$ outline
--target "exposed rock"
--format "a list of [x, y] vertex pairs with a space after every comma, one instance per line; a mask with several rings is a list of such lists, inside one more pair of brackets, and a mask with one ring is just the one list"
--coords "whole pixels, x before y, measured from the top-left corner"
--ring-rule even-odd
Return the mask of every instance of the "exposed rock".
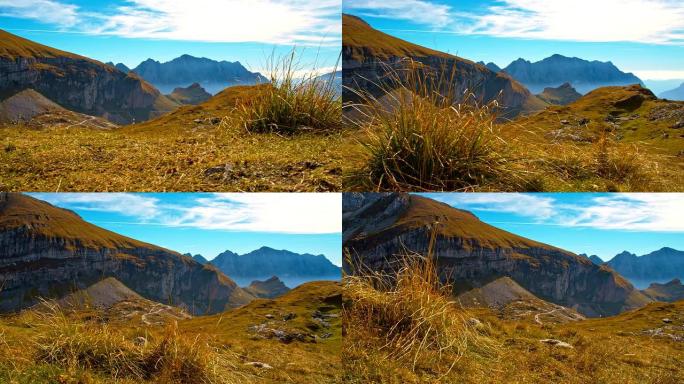
[[568, 343], [555, 339], [541, 339], [540, 342], [560, 348], [564, 348], [573, 349], [574, 347]]
[[259, 368], [266, 369], [272, 369], [273, 367], [268, 364], [261, 362], [247, 362], [243, 365]]

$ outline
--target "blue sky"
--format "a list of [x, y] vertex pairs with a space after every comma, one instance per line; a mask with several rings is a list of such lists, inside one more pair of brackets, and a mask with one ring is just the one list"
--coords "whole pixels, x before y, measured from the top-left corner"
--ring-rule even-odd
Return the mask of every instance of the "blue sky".
[[666, 246], [684, 251], [684, 194], [651, 194], [635, 193], [625, 194], [611, 193], [607, 194], [593, 193], [534, 193], [530, 194], [508, 193], [479, 193], [475, 194], [453, 193], [429, 193], [423, 195], [442, 201], [455, 207], [473, 212], [480, 220], [513, 233], [577, 253], [595, 254], [607, 261], [624, 250], [640, 255], [646, 254]]
[[163, 62], [185, 54], [221, 60], [240, 61], [250, 69], [263, 71], [270, 55], [282, 56], [294, 47], [299, 48], [302, 69], [318, 68], [322, 71], [334, 66], [340, 52], [341, 36], [340, 18], [341, 0], [325, 0], [314, 2], [304, 2], [297, 0], [196, 0], [188, 1], [166, 0], [119, 0], [113, 1], [87, 0], [0, 0], [0, 28], [37, 42], [104, 61], [121, 62], [132, 68], [148, 57]]
[[336, 265], [341, 265], [341, 194], [276, 193], [245, 193], [225, 194], [189, 193], [33, 193], [34, 197], [47, 201], [55, 205], [75, 211], [87, 221], [117, 233], [183, 253], [201, 254], [209, 259], [226, 250], [243, 254], [263, 246], [303, 253], [323, 254]]
[[536, 62], [555, 53], [591, 60], [611, 61], [622, 70], [635, 73], [643, 80], [684, 79], [684, 2], [679, 0], [506, 0], [343, 0], [344, 12], [360, 16], [376, 28], [403, 39], [422, 45], [461, 56], [476, 61], [494, 62], [502, 68], [519, 57]]

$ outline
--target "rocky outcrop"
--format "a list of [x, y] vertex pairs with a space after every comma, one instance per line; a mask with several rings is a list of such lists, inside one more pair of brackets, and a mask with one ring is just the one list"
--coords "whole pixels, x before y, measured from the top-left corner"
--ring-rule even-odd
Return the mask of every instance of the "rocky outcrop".
[[144, 121], [175, 109], [178, 105], [160, 94], [158, 90], [135, 75], [127, 74], [98, 61], [38, 44], [0, 30], [0, 98], [5, 98], [27, 89], [33, 89], [49, 99], [67, 109], [88, 115], [104, 117], [113, 122], [120, 124], [126, 124], [135, 121]]
[[492, 62], [490, 62], [485, 64], [482, 60], [477, 63], [486, 67], [492, 71], [496, 73], [500, 72], [502, 70], [499, 66]]
[[87, 223], [74, 213], [24, 195], [3, 193], [0, 199], [0, 293], [0, 312], [19, 310], [36, 304], [40, 298], [58, 298], [92, 285], [108, 277], [115, 278], [126, 286], [147, 299], [183, 308], [194, 314], [214, 313], [248, 302], [252, 297], [212, 266], [204, 266], [190, 258], [168, 250], [122, 236]]
[[427, 76], [444, 77], [442, 93], [448, 92], [452, 95], [464, 95], [470, 93], [474, 94], [474, 99], [481, 103], [498, 100], [502, 113], [512, 116], [525, 112], [530, 112], [543, 109], [546, 104], [534, 96], [523, 86], [504, 73], [496, 73], [484, 66], [462, 58], [416, 45], [376, 30], [359, 18], [351, 15], [343, 15], [343, 83], [345, 87], [342, 98], [346, 101], [356, 101], [360, 98], [351, 88], [372, 94], [375, 98], [383, 95], [387, 89], [396, 85], [397, 81], [406, 82], [406, 74], [418, 66]]
[[550, 104], [557, 105], [566, 105], [576, 101], [583, 96], [575, 90], [570, 83], [565, 83], [560, 86], [556, 88], [546, 87], [542, 93], [538, 95], [539, 98], [546, 102]]
[[114, 64], [113, 62], [107, 62], [106, 64], [111, 66], [117, 69], [122, 72], [127, 74], [131, 70], [125, 64], [121, 63]]
[[216, 93], [229, 86], [236, 85], [250, 85], [267, 82], [266, 78], [259, 73], [249, 71], [239, 62], [217, 61], [206, 58], [198, 58], [187, 54], [163, 63], [150, 59], [139, 64], [133, 71], [166, 93], [177, 87], [185, 87], [194, 83], [199, 83], [212, 94]]
[[245, 288], [246, 291], [256, 297], [261, 298], [266, 298], [270, 299], [278, 297], [290, 291], [290, 290], [277, 276], [273, 276], [267, 280], [261, 281], [257, 280], [253, 281], [249, 286]]
[[185, 88], [177, 87], [173, 91], [169, 96], [169, 98], [181, 104], [186, 104], [195, 105], [200, 104], [210, 99], [213, 96], [209, 93], [197, 83], [194, 83], [189, 86]]
[[578, 91], [583, 94], [600, 87], [622, 85], [643, 84], [640, 79], [631, 73], [622, 72], [611, 62], [588, 61], [578, 58], [571, 58], [556, 54], [535, 63], [520, 58], [514, 61], [502, 70], [524, 85], [533, 92], [540, 92], [547, 87], [557, 87], [564, 83], [572, 83]]
[[[371, 195], [367, 202], [357, 196], [345, 195], [344, 200], [354, 199], [343, 206], [357, 208], [352, 212], [345, 210], [343, 218], [344, 246], [350, 253], [352, 262], [376, 270], [394, 271], [403, 254], [414, 252], [424, 255], [428, 252], [431, 236], [435, 235], [433, 253], [440, 276], [454, 284], [456, 294], [487, 284], [501, 277], [509, 277], [539, 298], [574, 309], [588, 316], [611, 315], [640, 306], [649, 301], [627, 281], [609, 268], [595, 265], [589, 260], [557, 248], [520, 237], [483, 223], [472, 214], [420, 196], [393, 194], [380, 196]], [[348, 263], [345, 267], [352, 273], [359, 269]], [[381, 225], [373, 224], [374, 216], [380, 217]]]

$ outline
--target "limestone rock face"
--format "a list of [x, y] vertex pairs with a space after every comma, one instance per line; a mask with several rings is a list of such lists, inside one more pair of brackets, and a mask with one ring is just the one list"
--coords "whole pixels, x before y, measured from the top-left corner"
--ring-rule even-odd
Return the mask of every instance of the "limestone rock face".
[[0, 278], [2, 289], [0, 293], [0, 312], [16, 311], [36, 304], [40, 298], [60, 298], [74, 291], [86, 288], [106, 278], [113, 277], [146, 299], [183, 308], [194, 314], [214, 313], [247, 303], [253, 297], [241, 289], [230, 279], [211, 266], [204, 266], [190, 258], [168, 250], [122, 236], [87, 223], [74, 213], [24, 195], [3, 193], [0, 198]]
[[[408, 252], [416, 252], [426, 256], [431, 236], [436, 236], [433, 253], [440, 277], [453, 283], [457, 294], [486, 284], [501, 277], [508, 277], [539, 298], [574, 309], [588, 316], [610, 315], [641, 306], [650, 300], [638, 291], [627, 281], [608, 267], [595, 265], [589, 260], [566, 251], [503, 231], [482, 222], [472, 214], [423, 197], [397, 194], [371, 196], [366, 203], [359, 203], [358, 197], [345, 195], [345, 199], [350, 200], [342, 208], [355, 207], [353, 211], [345, 210], [343, 218], [344, 245], [356, 263], [361, 263], [375, 270], [392, 270], [400, 257]], [[344, 268], [353, 273], [354, 268], [348, 264]]]
[[126, 124], [135, 121], [144, 121], [172, 110], [179, 105], [161, 94], [158, 90], [135, 75], [122, 72], [113, 67], [88, 58], [50, 48], [5, 32], [0, 31], [0, 72], [0, 98], [5, 98], [27, 89], [33, 89], [49, 99], [67, 109], [84, 114], [103, 117], [118, 124]]

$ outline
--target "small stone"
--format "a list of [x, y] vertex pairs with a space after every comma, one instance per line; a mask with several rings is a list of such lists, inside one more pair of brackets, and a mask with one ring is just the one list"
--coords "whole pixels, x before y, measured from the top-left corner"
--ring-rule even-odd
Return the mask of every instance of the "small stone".
[[283, 319], [284, 321], [288, 321], [293, 319], [297, 316], [296, 315], [295, 313], [287, 313], [289, 314], [285, 315]]
[[568, 343], [555, 339], [541, 339], [540, 342], [551, 345], [555, 347], [562, 348], [566, 348], [573, 349], [573, 346]]
[[568, 120], [564, 119], [559, 122], [563, 125], [567, 125], [571, 123]]
[[193, 122], [197, 124], [201, 124], [203, 121], [202, 119], [196, 118], [198, 119], [194, 119]]
[[662, 322], [670, 324], [668, 323], [672, 323], [672, 320], [668, 318], [664, 318], [663, 317]]
[[268, 319], [273, 319], [274, 317], [275, 316], [271, 314], [267, 314], [264, 316]]
[[244, 363], [244, 365], [258, 368], [267, 369], [272, 369], [273, 367], [268, 364], [261, 362], [256, 361], [254, 362], [248, 362]]
[[210, 123], [213, 125], [217, 125], [221, 122], [221, 118], [217, 117], [213, 117], [210, 119]]

